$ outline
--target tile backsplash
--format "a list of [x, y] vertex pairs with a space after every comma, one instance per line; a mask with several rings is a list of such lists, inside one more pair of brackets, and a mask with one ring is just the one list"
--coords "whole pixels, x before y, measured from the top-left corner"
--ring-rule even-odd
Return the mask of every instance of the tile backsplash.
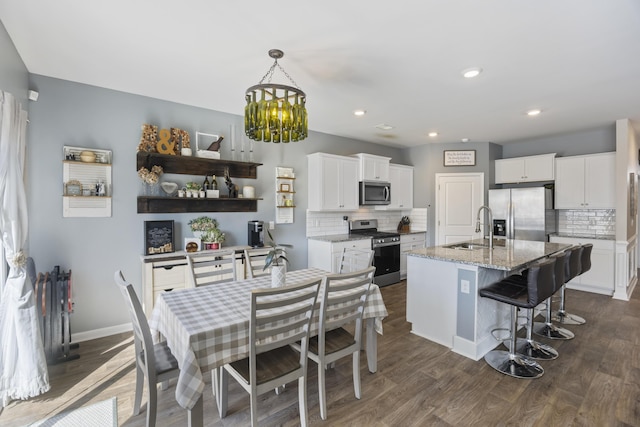
[[[307, 211], [306, 220], [306, 230], [307, 237], [329, 235], [346, 234], [349, 232], [348, 225], [348, 220], [369, 219], [377, 219], [379, 231], [396, 231], [398, 224], [403, 216], [409, 216], [411, 223], [411, 231], [427, 231], [427, 208], [418, 208], [402, 211], [393, 211], [379, 210], [368, 208], [363, 208], [355, 212], [342, 213], [340, 212], [325, 212]], [[346, 221], [342, 218], [345, 216], [349, 217]]]
[[616, 222], [615, 209], [604, 209], [600, 210], [558, 210], [558, 233], [561, 234], [600, 237], [611, 236], [615, 236], [615, 228]]

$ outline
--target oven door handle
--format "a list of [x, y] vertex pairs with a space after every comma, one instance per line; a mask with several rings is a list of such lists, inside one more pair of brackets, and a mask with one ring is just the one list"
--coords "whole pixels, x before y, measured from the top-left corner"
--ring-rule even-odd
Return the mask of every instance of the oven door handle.
[[372, 246], [372, 249], [374, 249], [382, 247], [397, 246], [398, 246], [399, 248], [400, 244], [399, 242], [389, 242], [387, 243], [377, 243]]

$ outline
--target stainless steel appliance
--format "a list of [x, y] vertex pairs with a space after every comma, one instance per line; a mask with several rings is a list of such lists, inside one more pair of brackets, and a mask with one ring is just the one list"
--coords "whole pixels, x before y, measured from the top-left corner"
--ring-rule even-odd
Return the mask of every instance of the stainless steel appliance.
[[390, 204], [390, 183], [386, 182], [368, 181], [360, 181], [359, 186], [359, 205], [386, 205]]
[[374, 276], [374, 282], [380, 287], [400, 282], [400, 234], [391, 232], [381, 232], [377, 230], [378, 224], [377, 219], [370, 219], [368, 220], [354, 220], [349, 222], [350, 234], [354, 234], [370, 236], [374, 253], [373, 264], [376, 268]]
[[264, 233], [263, 229], [264, 223], [263, 221], [254, 220], [248, 222], [248, 245], [254, 248], [259, 247], [264, 247]]
[[489, 190], [489, 205], [493, 214], [493, 229], [495, 238], [541, 241], [548, 241], [548, 235], [557, 232], [556, 213], [553, 209], [553, 193], [551, 189], [540, 187], [528, 188], [496, 189]]

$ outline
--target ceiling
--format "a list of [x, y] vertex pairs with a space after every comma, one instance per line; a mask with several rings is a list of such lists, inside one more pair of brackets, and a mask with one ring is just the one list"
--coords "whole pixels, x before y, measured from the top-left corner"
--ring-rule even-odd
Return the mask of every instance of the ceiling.
[[[262, 1], [160, 0], [117, 0], [97, 2], [74, 0], [0, 0], [0, 18], [30, 73], [38, 74], [240, 115], [244, 114], [244, 89], [259, 82], [273, 62], [267, 50], [279, 47], [286, 54], [279, 62], [306, 94], [310, 130], [400, 147], [461, 141], [504, 143], [609, 125], [621, 118], [640, 119], [640, 0], [542, 0], [532, 1], [494, 0], [410, 0], [396, 1], [366, 0], [308, 2], [297, 0]], [[463, 79], [461, 70], [480, 66], [484, 71], [475, 79]], [[543, 111], [536, 117], [527, 116], [526, 111], [535, 107]], [[276, 73], [274, 83], [287, 83], [286, 76]], [[368, 111], [363, 118], [352, 115], [356, 108]], [[382, 123], [394, 127], [386, 131], [374, 127]], [[426, 136], [431, 130], [440, 133], [435, 139]]]

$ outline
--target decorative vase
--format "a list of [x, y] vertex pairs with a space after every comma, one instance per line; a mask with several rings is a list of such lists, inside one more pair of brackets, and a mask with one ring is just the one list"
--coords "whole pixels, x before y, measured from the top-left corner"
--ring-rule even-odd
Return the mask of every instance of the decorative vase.
[[275, 288], [276, 287], [281, 287], [285, 286], [286, 276], [286, 267], [283, 265], [271, 265], [271, 286]]

